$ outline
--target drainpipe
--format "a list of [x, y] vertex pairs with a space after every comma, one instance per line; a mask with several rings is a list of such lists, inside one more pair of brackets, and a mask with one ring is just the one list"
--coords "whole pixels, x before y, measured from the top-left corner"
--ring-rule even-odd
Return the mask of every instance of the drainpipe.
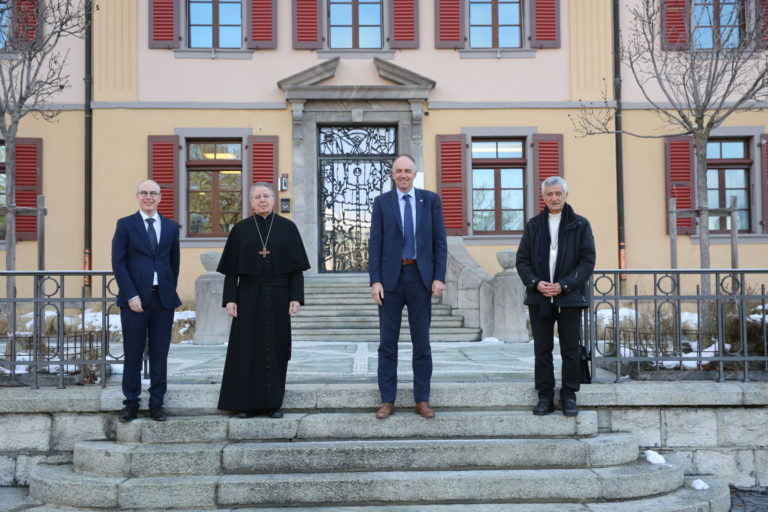
[[[92, 149], [93, 136], [92, 125], [92, 41], [93, 7], [92, 0], [86, 0], [85, 5], [85, 74], [84, 81], [85, 85], [84, 112], [85, 128], [84, 137], [84, 254], [83, 269], [87, 271], [92, 270]], [[91, 276], [85, 276], [83, 286], [83, 297], [91, 297]]]
[[[624, 215], [624, 187], [623, 164], [622, 111], [621, 87], [622, 83], [621, 76], [620, 20], [620, 0], [613, 0], [613, 70], [614, 98], [616, 102], [615, 115], [615, 131], [616, 177], [618, 244], [618, 266], [620, 270], [626, 268], [626, 249]], [[621, 279], [622, 289], [626, 282], [626, 275], [622, 274]]]

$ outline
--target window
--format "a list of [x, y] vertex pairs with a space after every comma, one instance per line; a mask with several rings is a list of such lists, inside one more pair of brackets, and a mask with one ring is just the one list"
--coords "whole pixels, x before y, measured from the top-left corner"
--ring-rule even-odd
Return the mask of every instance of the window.
[[472, 172], [471, 184], [472, 188], [472, 231], [477, 234], [519, 232], [523, 230], [526, 217], [525, 212], [525, 173], [526, 165], [523, 140], [491, 140], [473, 139], [471, 144]]
[[470, 48], [522, 48], [522, 9], [521, 0], [471, 0], [469, 6], [470, 42]]
[[741, 41], [744, 28], [744, 9], [743, 0], [694, 0], [693, 8], [694, 28], [694, 37], [695, 47], [700, 49], [727, 48], [737, 48]]
[[[5, 47], [7, 43], [8, 29], [8, 7], [6, 1], [0, 1], [0, 48]], [[4, 226], [3, 229], [4, 232]]]
[[329, 0], [328, 4], [329, 34], [329, 49], [375, 49], [382, 48], [382, 0]]
[[243, 191], [242, 166], [242, 141], [199, 141], [189, 140], [187, 146], [187, 182], [188, 236], [226, 236], [234, 225], [242, 218]]
[[188, 36], [189, 48], [206, 48], [237, 49], [241, 48], [242, 34], [242, 9], [241, 0], [189, 0], [189, 8], [188, 12], [189, 28]]
[[[732, 196], [736, 196], [736, 206], [738, 213], [738, 231], [748, 233], [751, 229], [750, 216], [750, 172], [752, 161], [749, 156], [749, 145], [747, 140], [710, 140], [707, 145], [707, 199], [709, 208], [729, 208]], [[709, 229], [713, 232], [728, 232], [730, 228], [730, 216], [711, 216], [709, 220]]]

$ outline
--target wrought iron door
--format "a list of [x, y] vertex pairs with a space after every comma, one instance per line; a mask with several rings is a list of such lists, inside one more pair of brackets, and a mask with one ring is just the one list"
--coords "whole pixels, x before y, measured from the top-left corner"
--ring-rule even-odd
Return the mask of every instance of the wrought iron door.
[[392, 188], [390, 172], [396, 149], [396, 127], [369, 126], [365, 127], [319, 127], [319, 169], [320, 263], [320, 272], [362, 272], [368, 270], [368, 241], [370, 229], [372, 206], [374, 198]]

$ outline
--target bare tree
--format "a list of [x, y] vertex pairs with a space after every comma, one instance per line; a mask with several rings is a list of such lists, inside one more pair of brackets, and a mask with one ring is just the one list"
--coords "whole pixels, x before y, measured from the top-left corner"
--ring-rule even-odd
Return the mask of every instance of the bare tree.
[[[700, 264], [703, 269], [710, 268], [710, 241], [706, 173], [707, 143], [713, 131], [735, 112], [764, 109], [768, 98], [768, 55], [766, 51], [768, 2], [764, 0], [693, 1], [689, 0], [635, 0], [629, 8], [629, 33], [622, 37], [621, 45], [622, 61], [629, 69], [643, 96], [662, 121], [662, 129], [655, 133], [638, 133], [622, 129], [625, 134], [641, 137], [663, 137], [671, 135], [692, 135], [695, 154], [695, 193], [698, 212], [698, 231], [700, 238]], [[613, 111], [607, 108], [596, 110], [583, 107], [573, 119], [579, 132], [585, 135], [613, 133]], [[673, 18], [678, 23], [667, 22], [664, 27], [662, 14]]]
[[[31, 113], [49, 121], [59, 114], [50, 104], [55, 96], [70, 85], [66, 67], [68, 52], [60, 48], [61, 39], [71, 36], [81, 37], [84, 29], [85, 0], [2, 0], [0, 4], [0, 132], [5, 148], [6, 212], [6, 270], [14, 270], [16, 261], [16, 232], [15, 177], [16, 139], [21, 120]], [[13, 292], [13, 286], [9, 285], [9, 297]]]

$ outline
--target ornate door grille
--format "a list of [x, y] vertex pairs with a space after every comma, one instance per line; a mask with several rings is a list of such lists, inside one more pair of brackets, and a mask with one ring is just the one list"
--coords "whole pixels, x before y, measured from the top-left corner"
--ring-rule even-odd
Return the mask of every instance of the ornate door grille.
[[392, 188], [390, 172], [396, 149], [396, 127], [370, 127], [320, 127], [319, 132], [319, 167], [320, 265], [320, 272], [362, 272], [368, 269], [368, 245], [373, 199]]

